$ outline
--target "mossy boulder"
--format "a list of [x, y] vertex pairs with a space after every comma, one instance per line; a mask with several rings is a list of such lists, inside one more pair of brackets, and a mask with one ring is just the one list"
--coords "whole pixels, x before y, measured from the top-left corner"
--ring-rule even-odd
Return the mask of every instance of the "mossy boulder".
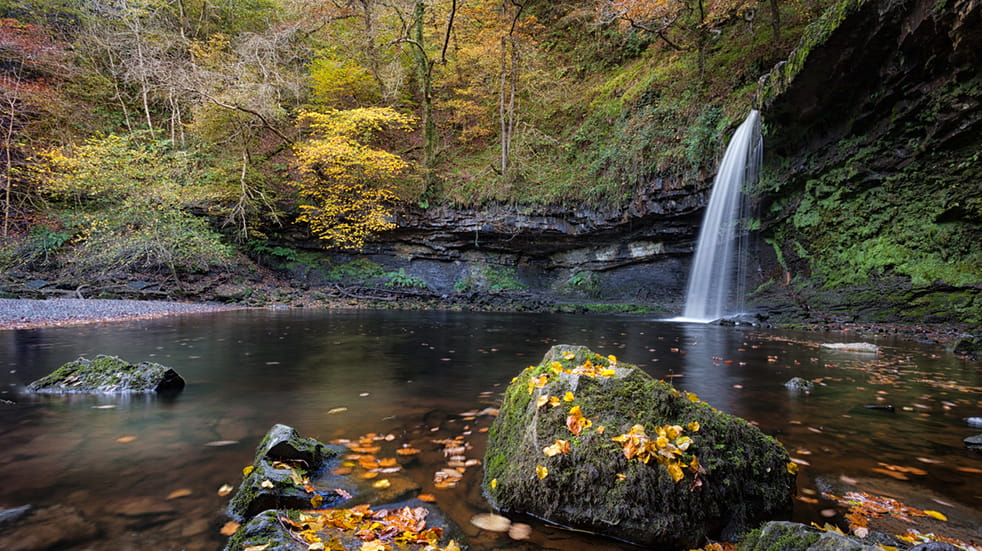
[[132, 364], [116, 356], [98, 355], [92, 360], [82, 357], [63, 365], [50, 374], [29, 384], [27, 390], [39, 393], [130, 393], [153, 392], [177, 392], [184, 388], [186, 382], [177, 372], [170, 368], [153, 362], [143, 362]]
[[789, 518], [796, 477], [787, 452], [779, 443], [742, 419], [720, 412], [694, 395], [654, 379], [637, 367], [595, 354], [586, 348], [561, 345], [551, 348], [539, 365], [527, 368], [508, 386], [500, 413], [489, 433], [483, 490], [492, 507], [503, 511], [529, 514], [565, 526], [595, 532], [642, 545], [668, 549], [699, 547], [707, 537], [730, 540], [770, 519]]
[[245, 475], [238, 490], [228, 504], [227, 513], [234, 521], [243, 522], [268, 509], [307, 509], [313, 506], [313, 499], [327, 506], [345, 500], [337, 491], [307, 491], [304, 481], [312, 479], [326, 467], [328, 461], [339, 456], [344, 447], [326, 445], [312, 438], [301, 438], [294, 428], [278, 423], [270, 429], [259, 445], [253, 464], [245, 469]]

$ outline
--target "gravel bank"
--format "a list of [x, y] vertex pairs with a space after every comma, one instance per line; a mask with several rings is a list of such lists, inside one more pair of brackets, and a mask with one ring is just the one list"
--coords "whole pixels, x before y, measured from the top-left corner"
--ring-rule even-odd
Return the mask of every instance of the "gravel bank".
[[86, 323], [155, 318], [177, 313], [209, 312], [235, 309], [241, 307], [199, 303], [191, 303], [156, 301], [93, 299], [70, 299], [59, 298], [45, 300], [23, 299], [0, 299], [0, 330], [20, 329]]

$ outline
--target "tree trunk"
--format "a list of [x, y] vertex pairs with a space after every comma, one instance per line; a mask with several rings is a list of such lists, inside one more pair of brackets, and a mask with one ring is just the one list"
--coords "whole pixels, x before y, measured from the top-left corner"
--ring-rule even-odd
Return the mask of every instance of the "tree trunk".
[[415, 46], [414, 51], [417, 67], [421, 107], [421, 120], [424, 144], [424, 153], [423, 160], [425, 189], [429, 190], [434, 182], [434, 177], [437, 136], [435, 122], [433, 118], [432, 93], [432, 64], [423, 48], [424, 40], [424, 21], [425, 3], [418, 0], [415, 4], [413, 21]]

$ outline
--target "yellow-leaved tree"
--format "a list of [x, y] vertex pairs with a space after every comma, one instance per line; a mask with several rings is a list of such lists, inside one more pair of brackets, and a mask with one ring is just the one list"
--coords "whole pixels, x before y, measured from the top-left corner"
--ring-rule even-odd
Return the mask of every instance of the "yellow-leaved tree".
[[372, 107], [346, 110], [328, 110], [324, 112], [301, 111], [297, 118], [297, 125], [309, 131], [308, 138], [295, 144], [296, 166], [301, 178], [296, 183], [300, 194], [307, 202], [301, 205], [300, 222], [306, 222], [318, 237], [339, 248], [360, 248], [372, 234], [394, 228], [392, 208], [399, 199], [393, 190], [410, 165], [398, 155], [370, 144], [385, 130], [410, 131], [415, 117], [384, 107]]

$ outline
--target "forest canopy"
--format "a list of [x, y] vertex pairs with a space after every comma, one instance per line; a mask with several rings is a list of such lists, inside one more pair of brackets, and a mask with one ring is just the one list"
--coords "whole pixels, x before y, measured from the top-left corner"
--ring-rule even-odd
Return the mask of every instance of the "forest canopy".
[[600, 0], [555, 2], [539, 0], [238, 0], [226, 3], [204, 0], [1, 0], [0, 11], [0, 132], [2, 136], [0, 260], [48, 258], [51, 251], [72, 244], [100, 250], [103, 266], [119, 266], [139, 238], [145, 252], [174, 238], [196, 251], [144, 256], [125, 263], [170, 270], [206, 269], [205, 257], [221, 263], [232, 247], [264, 240], [298, 222], [328, 247], [359, 247], [376, 232], [391, 228], [398, 209], [436, 205], [618, 203], [658, 179], [670, 186], [689, 186], [716, 163], [723, 134], [749, 110], [758, 77], [786, 55], [802, 30], [831, 0]]

